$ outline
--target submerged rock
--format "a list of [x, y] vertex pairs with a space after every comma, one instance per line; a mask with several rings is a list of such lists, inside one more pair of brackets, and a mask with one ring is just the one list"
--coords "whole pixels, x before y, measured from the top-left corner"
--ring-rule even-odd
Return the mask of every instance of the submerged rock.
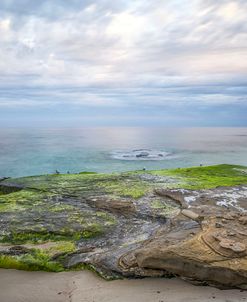
[[111, 152], [111, 157], [115, 159], [122, 160], [162, 160], [169, 159], [173, 154], [169, 152], [159, 150], [139, 149], [135, 149], [137, 150], [133, 150], [125, 151], [127, 150], [119, 151], [121, 150]]
[[141, 151], [143, 152], [141, 152], [137, 154], [136, 155], [137, 158], [144, 157], [148, 157], [149, 155], [149, 153], [147, 152]]

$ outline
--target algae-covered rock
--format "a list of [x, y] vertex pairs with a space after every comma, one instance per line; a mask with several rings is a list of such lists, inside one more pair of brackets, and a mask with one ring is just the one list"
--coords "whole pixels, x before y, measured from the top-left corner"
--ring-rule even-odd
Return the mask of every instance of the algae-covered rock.
[[138, 171], [119, 174], [91, 174], [93, 173], [47, 175], [0, 180], [0, 267], [36, 270], [60, 271], [68, 269], [80, 269], [87, 268], [96, 271], [106, 278], [158, 276], [178, 276], [192, 282], [223, 287], [247, 288], [247, 176], [245, 167], [225, 165], [187, 168], [172, 170], [148, 171]]

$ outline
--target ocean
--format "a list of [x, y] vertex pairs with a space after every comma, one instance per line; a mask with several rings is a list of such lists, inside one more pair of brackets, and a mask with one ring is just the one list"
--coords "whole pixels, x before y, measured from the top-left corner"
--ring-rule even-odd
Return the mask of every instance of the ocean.
[[108, 172], [115, 172], [142, 169], [158, 169], [205, 165], [222, 164], [220, 163], [247, 165], [247, 128], [198, 128], [126, 127], [100, 127], [96, 128], [80, 128], [50, 129], [25, 128], [15, 129], [9, 128], [0, 130], [0, 177], [6, 176], [15, 177], [55, 173], [56, 169], [61, 173], [75, 173], [83, 171]]

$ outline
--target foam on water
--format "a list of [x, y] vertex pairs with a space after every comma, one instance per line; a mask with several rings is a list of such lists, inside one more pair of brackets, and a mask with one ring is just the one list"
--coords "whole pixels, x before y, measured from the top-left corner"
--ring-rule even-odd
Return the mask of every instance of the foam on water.
[[166, 160], [170, 158], [174, 154], [165, 151], [149, 149], [134, 149], [136, 150], [124, 151], [118, 150], [110, 152], [111, 158], [121, 160], [131, 160], [131, 161], [135, 160], [140, 161], [155, 160], [157, 161], [162, 160]]
[[[204, 165], [226, 164], [247, 165], [247, 128], [181, 128], [147, 127], [116, 127], [52, 128], [32, 128], [0, 128], [0, 177], [17, 177], [53, 173], [57, 170], [62, 173], [77, 173], [83, 171], [91, 171], [103, 173], [130, 171], [143, 169], [143, 165], [148, 170], [154, 170]], [[142, 155], [141, 152], [148, 152], [148, 155]]]

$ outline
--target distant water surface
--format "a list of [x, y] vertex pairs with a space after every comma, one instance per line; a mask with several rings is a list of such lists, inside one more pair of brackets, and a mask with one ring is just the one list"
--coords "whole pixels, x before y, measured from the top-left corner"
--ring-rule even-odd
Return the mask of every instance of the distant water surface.
[[0, 176], [7, 176], [16, 177], [30, 175], [53, 173], [57, 170], [63, 173], [86, 171], [107, 172], [124, 171], [140, 169], [156, 169], [192, 166], [201, 164], [208, 165], [223, 163], [247, 165], [247, 128], [173, 128], [103, 127], [105, 128], [57, 129], [0, 129]]

